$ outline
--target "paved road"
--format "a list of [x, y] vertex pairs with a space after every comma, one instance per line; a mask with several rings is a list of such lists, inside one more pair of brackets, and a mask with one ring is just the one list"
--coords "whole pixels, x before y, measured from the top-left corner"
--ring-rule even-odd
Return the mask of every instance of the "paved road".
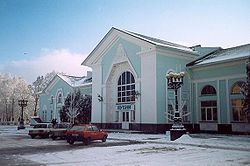
[[26, 134], [22, 134], [18, 135], [9, 133], [11, 134], [0, 134], [0, 166], [39, 166], [43, 164], [36, 163], [28, 160], [23, 159], [18, 156], [26, 154], [44, 153], [51, 152], [66, 151], [76, 149], [81, 149], [95, 147], [119, 146], [124, 145], [137, 144], [140, 142], [132, 141], [117, 141], [107, 140], [107, 142], [103, 143], [99, 141], [96, 141], [91, 144], [87, 146], [80, 142], [76, 142], [74, 145], [70, 145], [64, 140], [56, 140], [54, 141], [50, 139], [32, 139]]

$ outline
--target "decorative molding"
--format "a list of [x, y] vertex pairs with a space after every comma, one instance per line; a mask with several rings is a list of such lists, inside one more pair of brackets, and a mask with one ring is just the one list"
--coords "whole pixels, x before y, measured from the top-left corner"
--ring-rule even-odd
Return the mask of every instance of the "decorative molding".
[[119, 44], [117, 49], [116, 52], [116, 56], [114, 57], [113, 64], [116, 64], [121, 63], [127, 61], [128, 61], [128, 59], [126, 51], [124, 49], [122, 44]]
[[207, 82], [221, 80], [226, 80], [240, 78], [244, 78], [247, 76], [244, 74], [236, 74], [232, 75], [219, 77], [217, 77], [202, 79], [191, 80], [192, 83], [198, 83]]
[[233, 66], [241, 64], [244, 64], [245, 66], [245, 60], [239, 59], [235, 59], [233, 60], [231, 59], [227, 61], [223, 61], [222, 63], [222, 61], [215, 63], [211, 63], [192, 66], [188, 67], [189, 68], [193, 70], [194, 72], [197, 71], [209, 70], [209, 69], [217, 67], [222, 67], [222, 68], [224, 67]]
[[183, 52], [180, 50], [170, 50], [171, 48], [168, 49], [164, 48], [165, 49], [161, 48], [156, 48], [156, 52], [159, 53], [163, 54], [165, 56], [177, 58], [181, 59], [192, 60], [196, 59], [198, 57], [197, 54], [194, 54], [190, 52], [191, 53], [187, 52]]

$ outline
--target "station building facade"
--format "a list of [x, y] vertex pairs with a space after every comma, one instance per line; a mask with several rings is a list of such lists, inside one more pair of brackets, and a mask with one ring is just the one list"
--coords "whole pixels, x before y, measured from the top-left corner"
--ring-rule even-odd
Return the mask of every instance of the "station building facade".
[[92, 117], [91, 122], [105, 128], [139, 130], [151, 132], [164, 132], [170, 129], [173, 123], [172, 117], [174, 98], [174, 92], [167, 87], [166, 74], [171, 71], [176, 72], [185, 72], [184, 83], [178, 93], [178, 98], [183, 118], [183, 122], [186, 128], [190, 131], [207, 131], [224, 133], [237, 132], [250, 132], [250, 126], [247, 122], [242, 107], [243, 96], [240, 92], [240, 88], [246, 80], [246, 72], [245, 65], [246, 61], [250, 55], [250, 44], [227, 49], [223, 49], [219, 47], [202, 47], [198, 45], [193, 47], [188, 47], [135, 33], [115, 28], [111, 29], [81, 64], [92, 68]]

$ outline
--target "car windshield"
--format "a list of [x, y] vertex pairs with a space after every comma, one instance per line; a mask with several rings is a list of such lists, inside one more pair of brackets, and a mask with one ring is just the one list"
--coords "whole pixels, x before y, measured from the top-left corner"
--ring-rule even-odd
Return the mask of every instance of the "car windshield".
[[86, 131], [87, 130], [87, 126], [73, 126], [70, 130], [82, 131]]
[[70, 126], [70, 124], [57, 124], [56, 123], [55, 128], [69, 128]]

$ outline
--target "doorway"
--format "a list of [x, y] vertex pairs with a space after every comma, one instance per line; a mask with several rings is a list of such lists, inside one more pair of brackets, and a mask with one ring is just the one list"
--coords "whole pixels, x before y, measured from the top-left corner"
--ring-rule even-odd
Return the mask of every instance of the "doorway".
[[130, 117], [129, 119], [130, 115], [129, 117], [130, 111], [123, 111], [122, 114], [122, 129], [129, 129], [129, 127]]

